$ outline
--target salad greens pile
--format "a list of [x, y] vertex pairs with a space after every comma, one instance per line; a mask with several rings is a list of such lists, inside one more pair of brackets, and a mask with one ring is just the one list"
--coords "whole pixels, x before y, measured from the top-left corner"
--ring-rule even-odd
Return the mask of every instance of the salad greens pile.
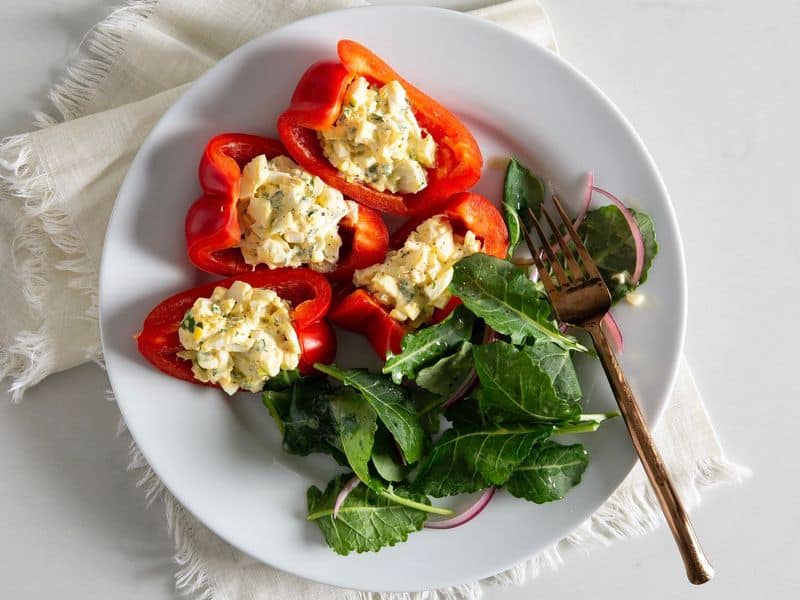
[[[307, 491], [308, 519], [317, 523], [330, 547], [339, 554], [372, 551], [401, 542], [431, 519], [452, 515], [452, 510], [433, 505], [430, 500], [502, 486], [512, 495], [538, 504], [562, 499], [580, 481], [590, 459], [582, 444], [559, 441], [561, 435], [593, 432], [612, 414], [583, 414], [580, 403], [582, 392], [571, 357], [587, 350], [579, 341], [561, 331], [542, 287], [531, 280], [527, 271], [505, 260], [478, 253], [456, 263], [450, 289], [463, 303], [443, 321], [404, 336], [401, 353], [388, 356], [380, 373], [320, 364], [314, 365], [321, 375], [302, 377], [291, 371], [269, 381], [262, 398], [283, 435], [283, 449], [292, 454], [326, 453], [346, 470], [332, 478], [323, 491], [314, 485]], [[636, 258], [629, 227], [616, 207], [608, 206], [589, 211], [579, 230], [617, 300], [632, 290], [619, 274], [631, 270]], [[510, 255], [519, 242], [524, 208], [538, 209], [545, 196], [544, 182], [513, 159], [506, 174], [503, 209], [511, 237]], [[650, 267], [657, 251], [652, 219], [639, 211], [635, 215], [646, 243], [645, 271]]]

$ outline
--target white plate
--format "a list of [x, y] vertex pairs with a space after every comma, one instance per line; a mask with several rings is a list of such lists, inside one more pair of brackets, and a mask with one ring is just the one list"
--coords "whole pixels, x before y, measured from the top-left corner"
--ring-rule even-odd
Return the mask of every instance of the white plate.
[[[276, 118], [286, 106], [300, 74], [315, 60], [335, 57], [335, 42], [344, 37], [359, 40], [384, 58], [408, 79], [459, 114], [473, 130], [487, 159], [512, 154], [550, 177], [576, 204], [583, 172], [593, 168], [600, 183], [653, 215], [662, 252], [644, 289], [648, 300], [642, 308], [621, 307], [617, 314], [627, 337], [623, 363], [652, 425], [663, 409], [673, 383], [683, 339], [686, 301], [683, 256], [675, 217], [656, 167], [636, 133], [609, 100], [592, 84], [560, 58], [492, 24], [445, 10], [404, 7], [372, 7], [324, 14], [306, 19], [248, 43], [212, 68], [164, 116], [142, 146], [121, 189], [108, 230], [101, 271], [100, 306], [105, 357], [114, 391], [131, 433], [159, 477], [184, 506], [221, 537], [261, 561], [304, 577], [344, 587], [374, 590], [419, 590], [453, 585], [495, 574], [550, 544], [579, 524], [611, 494], [635, 463], [622, 422], [614, 421], [595, 434], [582, 437], [593, 457], [584, 480], [564, 501], [538, 506], [500, 493], [481, 516], [467, 525], [450, 531], [427, 530], [411, 535], [408, 542], [376, 553], [340, 557], [326, 547], [316, 524], [306, 522], [305, 492], [310, 483], [323, 487], [338, 469], [325, 457], [298, 458], [282, 452], [278, 434], [257, 396], [244, 394], [228, 401], [216, 390], [184, 383], [157, 372], [138, 355], [133, 339], [149, 309], [166, 296], [205, 280], [186, 260], [183, 225], [186, 208], [198, 196], [197, 163], [207, 139], [225, 130], [274, 135]], [[599, 367], [579, 358], [587, 412], [610, 410], [615, 406]], [[339, 361], [351, 365], [372, 354], [353, 336], [341, 335]], [[498, 200], [502, 174], [487, 167], [478, 190]]]

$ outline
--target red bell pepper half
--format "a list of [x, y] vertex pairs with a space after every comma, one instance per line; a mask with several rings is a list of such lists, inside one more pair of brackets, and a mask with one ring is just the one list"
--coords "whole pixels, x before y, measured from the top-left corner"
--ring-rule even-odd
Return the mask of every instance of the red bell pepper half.
[[293, 325], [297, 333], [302, 352], [298, 369], [304, 373], [312, 372], [314, 362], [331, 363], [336, 353], [336, 339], [330, 324], [325, 320], [331, 301], [332, 291], [329, 283], [323, 276], [306, 268], [284, 269], [257, 271], [199, 286], [173, 295], [156, 306], [145, 319], [142, 331], [136, 336], [139, 352], [158, 369], [171, 376], [198, 384], [213, 385], [201, 382], [194, 378], [191, 368], [191, 361], [180, 358], [176, 354], [183, 349], [179, 339], [178, 330], [186, 312], [198, 298], [211, 296], [217, 286], [229, 287], [236, 281], [243, 281], [256, 288], [269, 288], [291, 304]]
[[[469, 188], [479, 180], [483, 161], [477, 142], [462, 122], [444, 107], [409, 83], [367, 48], [351, 40], [340, 40], [337, 46], [340, 62], [323, 61], [313, 64], [302, 76], [293, 94], [289, 108], [278, 119], [279, 134], [291, 157], [308, 171], [320, 177], [327, 183], [362, 204], [379, 211], [405, 215], [433, 214], [455, 193]], [[436, 167], [427, 170], [428, 184], [423, 190], [413, 194], [395, 194], [378, 191], [362, 183], [347, 181], [323, 154], [316, 132], [331, 127], [340, 114], [343, 98], [348, 86], [356, 76], [364, 76], [370, 83], [381, 85], [397, 79], [405, 89], [413, 111], [420, 125], [432, 135], [438, 146]]]
[[[389, 351], [395, 354], [401, 352], [401, 341], [408, 328], [389, 316], [389, 310], [383, 306], [366, 289], [356, 289], [335, 302], [328, 317], [337, 326], [363, 334], [378, 354], [385, 359]], [[505, 257], [508, 246], [508, 231], [501, 213], [488, 199], [476, 193], [462, 192], [451, 196], [439, 214], [447, 216], [455, 233], [463, 235], [470, 229], [483, 244], [483, 253], [501, 258]], [[391, 249], [401, 248], [410, 233], [424, 221], [426, 217], [415, 217], [403, 224], [391, 237]], [[445, 307], [434, 312], [432, 323], [440, 322], [455, 309], [461, 301], [454, 296]]]
[[[246, 263], [238, 246], [242, 235], [237, 208], [242, 167], [261, 153], [268, 158], [288, 154], [279, 140], [249, 134], [225, 133], [214, 137], [208, 142], [199, 165], [199, 179], [203, 194], [189, 209], [185, 223], [185, 229], [189, 258], [194, 265], [207, 272], [228, 276], [268, 269], [267, 265], [252, 266]], [[357, 221], [339, 223], [343, 243], [337, 268], [326, 275], [335, 280], [350, 279], [354, 270], [383, 260], [388, 244], [388, 231], [379, 214], [367, 208], [360, 208]]]

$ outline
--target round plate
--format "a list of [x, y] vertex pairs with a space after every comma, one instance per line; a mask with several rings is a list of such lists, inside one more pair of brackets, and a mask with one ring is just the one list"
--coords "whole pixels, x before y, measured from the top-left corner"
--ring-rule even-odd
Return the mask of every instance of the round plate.
[[[620, 419], [583, 438], [592, 460], [582, 483], [563, 501], [538, 506], [500, 493], [479, 518], [456, 530], [427, 530], [410, 535], [408, 542], [373, 553], [340, 557], [327, 548], [316, 525], [305, 520], [308, 485], [324, 486], [339, 469], [326, 456], [296, 457], [282, 452], [279, 435], [257, 395], [241, 394], [229, 401], [217, 390], [177, 381], [153, 369], [137, 352], [133, 339], [150, 308], [167, 296], [208, 279], [187, 263], [183, 227], [185, 210], [198, 195], [197, 164], [206, 141], [218, 132], [237, 131], [276, 136], [275, 119], [285, 108], [299, 76], [314, 61], [335, 57], [335, 44], [340, 37], [362, 41], [415, 84], [462, 117], [478, 139], [488, 165], [477, 190], [498, 201], [503, 171], [491, 167], [493, 157], [514, 155], [555, 182], [575, 207], [584, 171], [595, 170], [599, 184], [618, 193], [654, 217], [661, 249], [653, 272], [643, 289], [648, 301], [640, 309], [623, 306], [616, 312], [627, 337], [623, 365], [652, 425], [664, 407], [674, 380], [683, 339], [686, 301], [683, 258], [677, 225], [664, 185], [642, 142], [618, 110], [593, 84], [557, 56], [492, 24], [451, 11], [414, 7], [370, 7], [323, 14], [297, 22], [244, 45], [202, 76], [159, 122], [141, 148], [120, 191], [108, 229], [101, 270], [100, 309], [105, 358], [113, 388], [131, 434], [163, 483], [188, 510], [225, 540], [263, 562], [304, 577], [343, 587], [373, 590], [420, 590], [454, 585], [495, 574], [558, 540], [590, 515], [622, 481], [634, 464], [634, 455]], [[578, 357], [587, 413], [612, 410], [615, 406], [602, 372], [593, 359]], [[347, 365], [376, 363], [363, 341], [345, 333], [340, 336], [339, 362]]]

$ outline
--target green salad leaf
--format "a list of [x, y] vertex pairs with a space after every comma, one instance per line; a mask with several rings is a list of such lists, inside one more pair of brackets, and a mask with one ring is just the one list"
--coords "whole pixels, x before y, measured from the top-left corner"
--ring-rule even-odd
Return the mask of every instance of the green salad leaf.
[[291, 370], [282, 370], [275, 376], [266, 380], [263, 390], [267, 391], [283, 391], [292, 387], [296, 382], [302, 378], [300, 373], [296, 368]]
[[391, 482], [398, 482], [404, 480], [407, 474], [408, 468], [398, 462], [399, 456], [399, 451], [395, 445], [392, 436], [385, 427], [380, 426], [375, 435], [371, 459], [374, 467], [380, 477], [385, 480]]
[[420, 370], [416, 377], [415, 381], [418, 386], [433, 393], [446, 397], [458, 390], [470, 374], [474, 366], [472, 354], [473, 344], [468, 341], [463, 341], [454, 354], [443, 357], [433, 364]]
[[304, 378], [300, 375], [298, 370], [281, 371], [277, 376], [266, 381], [262, 394], [262, 400], [278, 426], [279, 430], [283, 435], [285, 428], [284, 421], [289, 411], [292, 398], [292, 388], [299, 380], [304, 379], [308, 382], [314, 382], [324, 394], [328, 392], [329, 386], [323, 378], [309, 377]]
[[393, 383], [390, 379], [378, 374], [371, 373], [365, 369], [340, 369], [336, 365], [314, 364], [317, 370], [324, 373], [361, 393], [377, 414], [378, 419], [384, 424], [396, 441], [402, 451], [405, 458], [409, 463], [416, 462], [421, 457], [424, 445], [425, 435], [418, 418], [408, 390]]
[[504, 181], [502, 210], [509, 234], [509, 241], [508, 258], [512, 256], [522, 237], [522, 223], [529, 221], [526, 212], [528, 208], [533, 209], [538, 216], [540, 206], [544, 200], [545, 188], [543, 180], [529, 171], [514, 158], [509, 161]]
[[580, 384], [569, 351], [551, 342], [540, 340], [533, 344], [522, 348], [551, 379], [557, 396], [561, 399], [570, 402], [578, 402], [582, 396]]
[[435, 435], [439, 430], [440, 422], [440, 416], [442, 412], [442, 405], [447, 398], [426, 390], [420, 389], [416, 389], [413, 393], [413, 400], [420, 423], [429, 441], [431, 436]]
[[[308, 520], [315, 521], [320, 528], [328, 545], [341, 556], [354, 552], [376, 551], [383, 547], [406, 541], [409, 534], [421, 529], [427, 516], [426, 512], [402, 504], [363, 485], [359, 485], [347, 496], [336, 518], [333, 518], [333, 510], [337, 495], [350, 478], [346, 475], [340, 475], [332, 480], [323, 491], [312, 485], [307, 492]], [[401, 489], [394, 489], [392, 495], [423, 505], [430, 505], [429, 500], [424, 496]]]
[[340, 394], [330, 399], [330, 408], [339, 438], [341, 447], [351, 468], [361, 481], [370, 486], [380, 486], [380, 482], [373, 482], [369, 470], [369, 463], [373, 450], [375, 435], [377, 428], [377, 414], [370, 404], [354, 390], [346, 388], [341, 390]]
[[471, 337], [474, 324], [474, 317], [465, 307], [459, 306], [443, 321], [404, 336], [401, 343], [402, 353], [395, 355], [390, 353], [386, 360], [382, 373], [391, 375], [393, 381], [399, 384], [405, 378], [414, 379], [421, 368], [434, 362]]
[[481, 386], [479, 395], [481, 411], [487, 420], [496, 423], [532, 423], [570, 421], [579, 417], [581, 410], [578, 404], [561, 398], [557, 393], [550, 375], [541, 368], [536, 360], [530, 353], [516, 348], [512, 345], [502, 341], [497, 341], [487, 345], [476, 346], [473, 351], [477, 371]]
[[[341, 446], [335, 424], [330, 409], [330, 396], [333, 388], [323, 379], [299, 380], [291, 389], [288, 408], [283, 416], [283, 448], [290, 453], [304, 456], [316, 452], [331, 454], [341, 458]], [[263, 396], [274, 398], [274, 392]]]
[[508, 481], [508, 490], [513, 495], [537, 503], [543, 503], [563, 499], [570, 489], [579, 483], [589, 461], [588, 453], [581, 444], [565, 446], [550, 441], [534, 447], [525, 460], [520, 463]]
[[485, 418], [481, 410], [480, 401], [480, 390], [479, 388], [450, 406], [444, 411], [444, 415], [456, 428], [473, 427], [485, 427], [490, 424]]
[[416, 491], [438, 497], [480, 490], [490, 485], [504, 485], [514, 471], [527, 457], [536, 443], [548, 438], [553, 432], [553, 426], [539, 425], [492, 426], [485, 428], [448, 429], [436, 444], [430, 454], [422, 464], [412, 487]]
[[[594, 260], [612, 294], [613, 301], [617, 302], [634, 289], [628, 281], [634, 270], [636, 257], [634, 241], [627, 222], [618, 207], [610, 204], [588, 212], [578, 231], [588, 251]], [[649, 270], [658, 251], [658, 247], [653, 220], [647, 214], [630, 209], [641, 231], [645, 247], [644, 266], [639, 285], [646, 281]]]
[[553, 318], [551, 308], [546, 296], [528, 277], [525, 271], [504, 260], [482, 254], [475, 254], [462, 259], [455, 264], [453, 279], [449, 288], [475, 315], [483, 319], [489, 327], [502, 334], [510, 336], [513, 343], [522, 345], [526, 340], [547, 339], [566, 349], [584, 351], [584, 347], [573, 338], [560, 332]]
[[284, 420], [288, 414], [291, 402], [291, 391], [278, 391], [266, 390], [262, 392], [262, 402], [268, 410], [270, 415], [273, 418], [282, 436], [285, 432], [285, 425]]

